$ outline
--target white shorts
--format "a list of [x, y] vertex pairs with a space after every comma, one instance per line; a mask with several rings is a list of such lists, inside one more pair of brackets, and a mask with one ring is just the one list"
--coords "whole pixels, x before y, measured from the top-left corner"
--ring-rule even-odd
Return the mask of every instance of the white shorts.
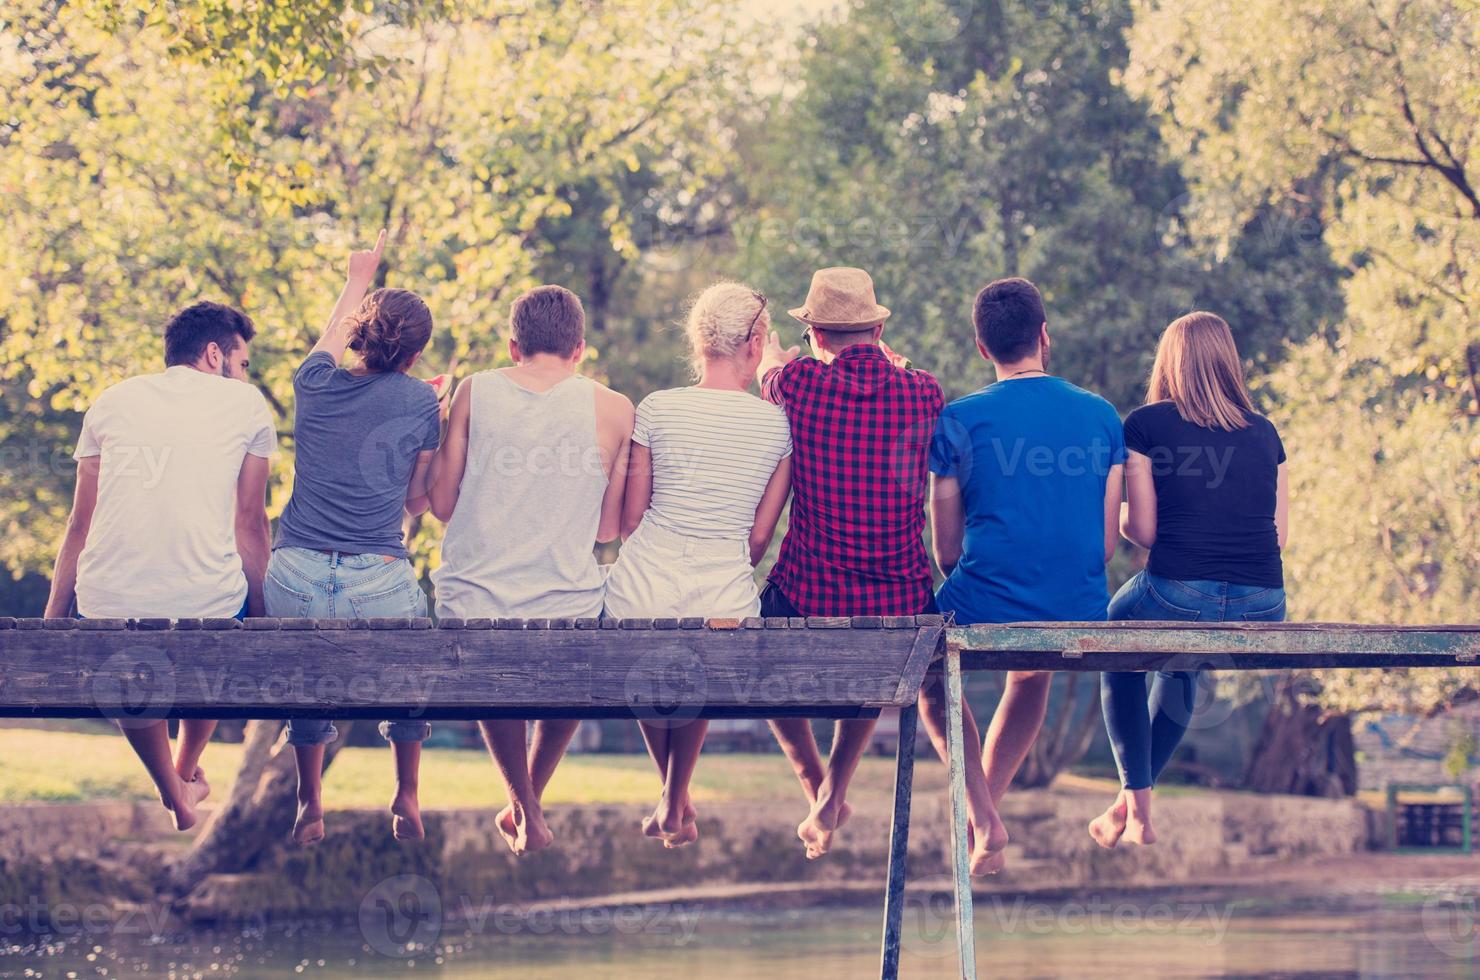
[[618, 618], [652, 618], [697, 617], [741, 618], [759, 616], [760, 604], [746, 541], [686, 537], [657, 527], [645, 519], [624, 543], [607, 579], [606, 614]]

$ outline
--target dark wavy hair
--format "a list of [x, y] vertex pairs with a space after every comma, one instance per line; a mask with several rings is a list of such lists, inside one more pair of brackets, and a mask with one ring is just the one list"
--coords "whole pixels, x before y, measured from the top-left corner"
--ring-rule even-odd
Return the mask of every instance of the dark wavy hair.
[[378, 372], [402, 370], [424, 349], [431, 337], [433, 322], [429, 307], [416, 293], [404, 289], [381, 288], [370, 294], [350, 317], [349, 348], [360, 354], [366, 368]]

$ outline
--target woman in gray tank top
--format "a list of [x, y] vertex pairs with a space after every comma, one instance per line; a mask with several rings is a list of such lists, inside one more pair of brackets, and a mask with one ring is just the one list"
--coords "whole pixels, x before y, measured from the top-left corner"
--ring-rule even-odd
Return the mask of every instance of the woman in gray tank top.
[[[619, 531], [623, 481], [611, 479], [613, 471], [624, 472], [635, 411], [627, 398], [575, 373], [584, 352], [584, 313], [575, 295], [557, 286], [543, 286], [520, 297], [512, 306], [510, 353], [515, 366], [476, 374], [456, 391], [444, 445], [435, 460], [429, 494], [433, 514], [447, 523], [440, 566], [433, 574], [439, 618], [580, 618], [600, 616], [604, 601], [604, 579], [593, 552], [597, 542], [614, 540]], [[503, 778], [510, 803], [498, 816], [498, 827], [515, 854], [538, 850], [553, 842], [539, 799], [579, 723], [565, 720], [540, 721], [528, 749], [524, 720], [481, 721], [480, 728]]]

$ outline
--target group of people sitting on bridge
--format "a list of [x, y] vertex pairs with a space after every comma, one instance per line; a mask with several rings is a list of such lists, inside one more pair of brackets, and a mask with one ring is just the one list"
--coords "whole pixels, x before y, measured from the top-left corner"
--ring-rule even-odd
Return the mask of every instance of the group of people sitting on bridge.
[[[203, 301], [178, 312], [164, 330], [164, 372], [133, 377], [104, 390], [86, 414], [77, 446], [78, 480], [46, 615], [101, 617], [426, 617], [430, 606], [403, 539], [407, 517], [429, 512], [446, 526], [432, 580], [438, 617], [476, 618], [897, 616], [941, 612], [963, 623], [1123, 620], [1275, 621], [1286, 612], [1280, 554], [1288, 528], [1284, 449], [1273, 425], [1253, 408], [1230, 327], [1214, 313], [1189, 312], [1164, 330], [1143, 405], [1123, 420], [1106, 400], [1050, 373], [1051, 335], [1041, 293], [1024, 278], [998, 279], [974, 296], [972, 348], [994, 368], [996, 381], [947, 405], [936, 379], [891, 350], [881, 337], [891, 312], [877, 302], [871, 277], [856, 267], [817, 270], [796, 318], [810, 353], [781, 344], [764, 294], [731, 281], [704, 289], [687, 314], [696, 383], [647, 395], [639, 404], [583, 375], [585, 316], [578, 296], [556, 284], [530, 289], [511, 304], [507, 367], [476, 372], [456, 386], [412, 375], [433, 334], [433, 313], [414, 291], [375, 288], [385, 233], [373, 248], [350, 255], [347, 279], [320, 338], [294, 374], [294, 484], [272, 537], [265, 500], [277, 433], [272, 410], [247, 373], [254, 322], [238, 309]], [[1101, 846], [1154, 842], [1150, 792], [1188, 727], [1199, 691], [1196, 673], [1165, 672], [1103, 674], [1103, 710], [1123, 789], [1088, 830]], [[964, 720], [972, 873], [999, 871], [1009, 837], [997, 809], [1045, 720], [1051, 674], [1011, 672], [984, 740], [968, 707]], [[497, 824], [514, 853], [537, 851], [553, 843], [540, 800], [579, 723], [543, 721], [488, 720], [480, 728], [509, 794]], [[805, 718], [771, 723], [810, 808], [797, 830], [809, 859], [826, 854], [849, 817], [848, 786], [871, 739], [874, 720], [840, 720], [825, 759]], [[122, 725], [180, 830], [192, 827], [209, 788], [199, 762], [215, 722], [184, 719], [175, 752], [164, 720]], [[641, 725], [663, 789], [641, 832], [671, 848], [699, 837], [690, 786], [708, 723]], [[306, 845], [325, 835], [320, 779], [333, 723], [303, 718], [286, 727], [298, 764], [300, 806], [292, 838]], [[426, 721], [384, 722], [398, 784], [391, 808], [396, 839], [424, 837], [416, 786]], [[1109, 598], [1106, 569], [1122, 536], [1150, 553], [1145, 568]], [[947, 753], [944, 687], [931, 679], [921, 693], [922, 718], [938, 752]], [[789, 498], [790, 521], [763, 591], [754, 578]], [[595, 546], [622, 538], [615, 564], [599, 566]], [[925, 538], [927, 508], [935, 561], [945, 580], [936, 591]]]

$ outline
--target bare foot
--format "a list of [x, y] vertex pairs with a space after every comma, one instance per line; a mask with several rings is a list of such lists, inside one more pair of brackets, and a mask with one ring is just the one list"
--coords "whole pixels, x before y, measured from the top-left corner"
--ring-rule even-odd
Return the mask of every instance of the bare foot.
[[829, 801], [815, 803], [806, 819], [798, 826], [797, 835], [804, 842], [807, 859], [814, 860], [821, 857], [830, 850], [833, 834], [844, 825], [852, 812], [851, 806], [845, 802], [834, 804]]
[[168, 807], [172, 812], [177, 831], [185, 831], [194, 826], [198, 819], [195, 807], [209, 796], [210, 789], [202, 770], [197, 770], [195, 779], [191, 781], [181, 781], [179, 793], [173, 806]]
[[423, 840], [426, 836], [419, 809], [419, 801], [415, 790], [404, 790], [398, 792], [391, 805], [393, 835], [396, 840], [403, 841]]
[[[511, 804], [509, 808], [509, 821], [514, 830], [511, 848], [516, 855], [523, 855], [545, 849], [553, 843], [554, 838], [545, 821], [542, 813], [538, 809], [531, 811], [516, 807]], [[506, 832], [501, 819], [500, 829], [507, 841], [510, 837]]]
[[292, 838], [296, 844], [307, 846], [320, 842], [325, 834], [324, 816], [321, 803], [317, 801], [300, 803], [297, 817], [292, 832]]
[[992, 810], [986, 834], [976, 834], [972, 827], [969, 834], [971, 843], [970, 864], [970, 874], [974, 876], [996, 874], [1005, 867], [1005, 849], [1009, 841], [1008, 833], [997, 812]]
[[1151, 845], [1157, 842], [1158, 837], [1151, 823], [1149, 816], [1143, 817], [1133, 814], [1128, 814], [1124, 833], [1122, 839], [1130, 843], [1142, 845]]
[[1127, 827], [1126, 805], [1122, 794], [1106, 811], [1089, 823], [1088, 832], [1098, 845], [1107, 849], [1113, 849], [1119, 842]]
[[1153, 845], [1157, 840], [1157, 835], [1151, 823], [1151, 789], [1129, 790], [1125, 795], [1127, 804], [1126, 823], [1123, 839], [1128, 842], [1143, 845]]
[[511, 803], [501, 810], [496, 817], [496, 825], [500, 834], [511, 851], [517, 852], [518, 831], [514, 821], [514, 810]]
[[677, 829], [672, 829], [671, 822], [665, 823], [665, 808], [661, 801], [653, 813], [643, 819], [641, 826], [644, 835], [663, 842], [670, 849], [688, 845], [698, 840], [698, 834], [696, 822], [697, 813], [691, 801], [686, 801], [681, 813]]

